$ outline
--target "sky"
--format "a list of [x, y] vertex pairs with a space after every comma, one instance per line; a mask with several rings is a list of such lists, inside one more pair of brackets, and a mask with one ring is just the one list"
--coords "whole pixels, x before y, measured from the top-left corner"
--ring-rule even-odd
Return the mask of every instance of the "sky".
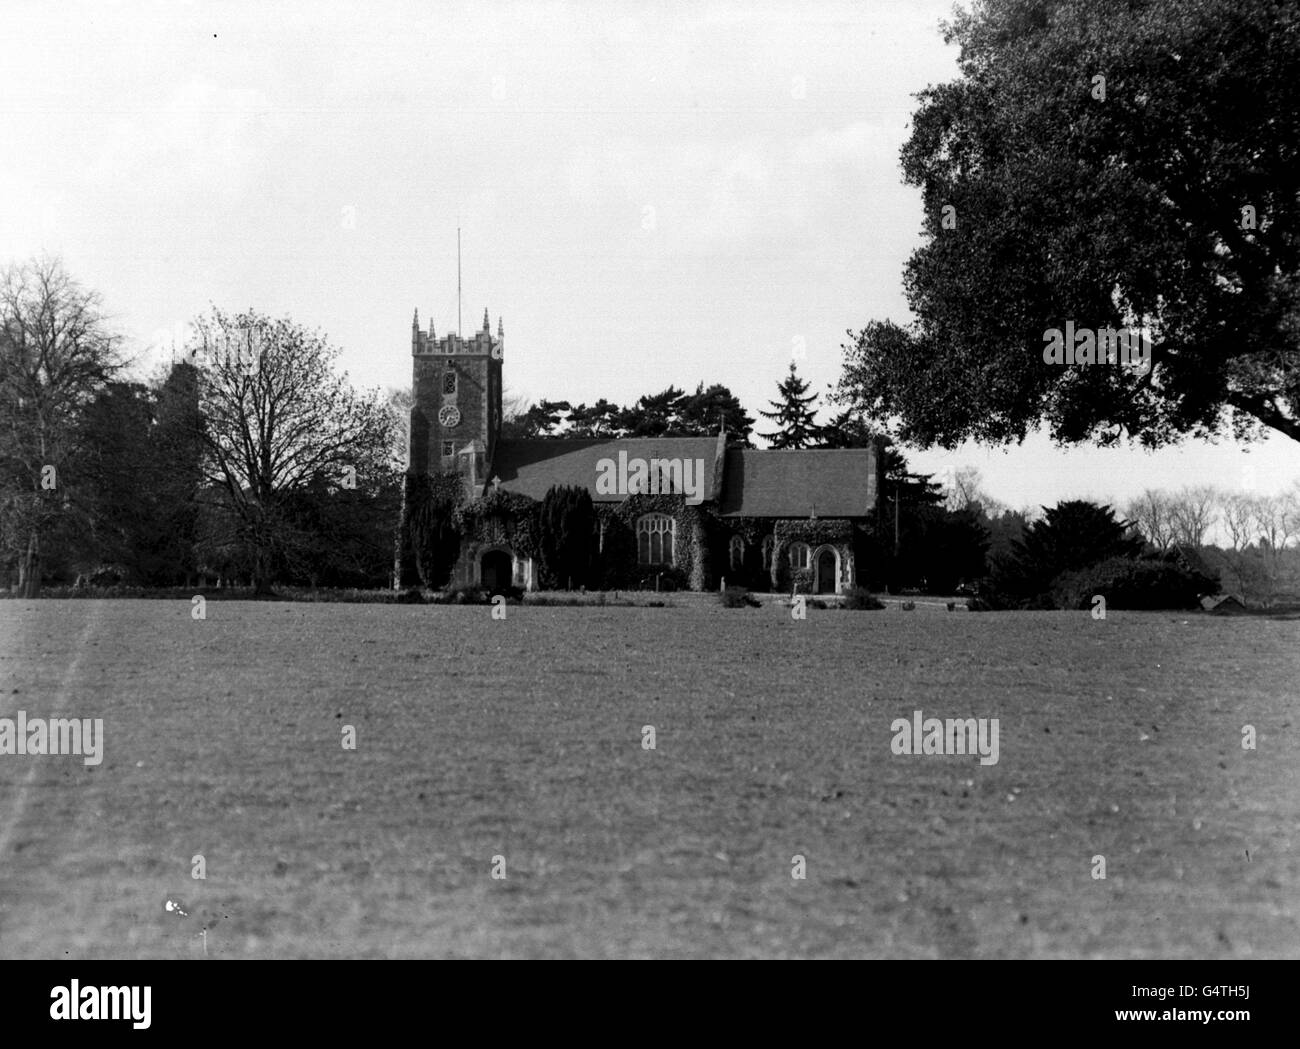
[[[941, 39], [951, 0], [856, 0], [844, 3], [292, 3], [110, 2], [53, 4], [6, 1], [0, 41], [6, 71], [0, 109], [0, 265], [42, 253], [60, 256], [79, 281], [96, 290], [144, 375], [166, 359], [189, 319], [214, 305], [287, 316], [328, 334], [353, 382], [362, 387], [409, 387], [411, 311], [440, 335], [457, 329], [457, 231], [460, 227], [463, 330], [504, 319], [506, 392], [524, 397], [626, 403], [669, 386], [725, 383], [757, 417], [795, 356], [801, 373], [821, 394], [838, 379], [846, 335], [873, 319], [909, 319], [900, 276], [921, 232], [920, 191], [902, 184], [898, 159], [919, 90], [956, 77], [956, 50]], [[1250, 446], [1193, 442], [1151, 454], [1135, 447], [1058, 449], [1041, 433], [1008, 448], [906, 449], [912, 468], [932, 473], [975, 465], [990, 495], [1016, 508], [1081, 497], [1124, 503], [1144, 489], [1208, 484], [1266, 494], [1300, 478], [1300, 445], [1278, 435]]]

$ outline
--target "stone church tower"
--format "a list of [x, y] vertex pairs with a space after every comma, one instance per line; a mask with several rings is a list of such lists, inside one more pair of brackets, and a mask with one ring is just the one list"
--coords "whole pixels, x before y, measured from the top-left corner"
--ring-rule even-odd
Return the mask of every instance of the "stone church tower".
[[493, 462], [501, 428], [502, 396], [503, 323], [499, 317], [496, 337], [491, 334], [488, 314], [485, 308], [483, 328], [467, 339], [455, 333], [436, 339], [432, 320], [427, 333], [420, 331], [417, 310], [412, 320], [413, 406], [411, 414], [410, 467], [413, 473], [426, 475], [455, 472], [464, 478], [469, 499], [482, 494]]

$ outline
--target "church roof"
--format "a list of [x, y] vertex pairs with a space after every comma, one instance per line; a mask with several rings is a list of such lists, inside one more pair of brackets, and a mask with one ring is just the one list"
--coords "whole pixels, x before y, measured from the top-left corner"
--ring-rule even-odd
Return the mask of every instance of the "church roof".
[[[824, 449], [795, 451], [728, 449], [725, 453], [722, 496], [717, 511], [724, 516], [786, 518], [865, 516], [876, 502], [875, 450], [865, 449]], [[541, 500], [552, 485], [586, 486], [595, 502], [621, 502], [626, 495], [598, 494], [596, 488], [599, 461], [606, 458], [618, 462], [620, 451], [629, 459], [679, 459], [703, 460], [703, 498], [709, 500], [714, 489], [717, 437], [681, 437], [677, 438], [559, 439], [502, 440], [497, 446], [493, 471], [504, 489]]]
[[724, 516], [802, 518], [815, 513], [817, 517], [858, 517], [866, 515], [875, 503], [876, 486], [874, 449], [854, 449], [756, 450], [748, 449], [731, 449], [726, 452], [723, 497], [718, 511]]
[[608, 458], [617, 463], [621, 451], [629, 459], [681, 459], [702, 460], [704, 465], [703, 499], [708, 499], [713, 486], [717, 437], [679, 437], [672, 438], [568, 439], [523, 439], [503, 440], [498, 444], [494, 458], [493, 474], [500, 479], [502, 488], [540, 501], [552, 485], [568, 485], [588, 488], [594, 502], [621, 502], [627, 496], [598, 494], [596, 488], [599, 461]]

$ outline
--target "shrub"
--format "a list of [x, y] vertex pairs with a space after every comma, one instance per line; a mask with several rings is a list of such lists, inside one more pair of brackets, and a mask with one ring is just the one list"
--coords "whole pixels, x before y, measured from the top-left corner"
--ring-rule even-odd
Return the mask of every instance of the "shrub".
[[1056, 607], [1066, 609], [1086, 609], [1091, 607], [1093, 595], [1103, 595], [1109, 608], [1135, 610], [1198, 608], [1200, 595], [1218, 590], [1217, 581], [1174, 560], [1154, 559], [1111, 558], [1083, 570], [1063, 574], [1053, 583], [1052, 600]]
[[542, 593], [527, 593], [522, 600], [522, 604], [543, 607], [603, 607], [607, 606], [622, 607], [671, 607], [664, 600], [637, 600], [630, 596], [621, 597], [616, 593], [609, 595], [603, 592], [578, 593], [580, 592]]
[[396, 603], [401, 604], [421, 604], [425, 602], [421, 593], [418, 589], [406, 589], [397, 594], [396, 599]]
[[481, 587], [470, 584], [459, 584], [457, 585], [449, 586], [442, 591], [441, 603], [456, 604], [471, 604], [476, 605], [489, 603], [488, 593]]
[[1080, 500], [1059, 502], [1055, 507], [1044, 508], [1045, 517], [1027, 526], [1021, 539], [1012, 543], [1009, 556], [993, 559], [990, 585], [995, 606], [1049, 609], [1056, 607], [1052, 592], [1056, 580], [1063, 574], [1082, 572], [1106, 560], [1136, 559], [1145, 543], [1131, 534], [1126, 523], [1116, 518], [1113, 509]]
[[761, 602], [742, 587], [728, 587], [719, 594], [721, 603], [724, 608], [760, 607]]
[[881, 610], [885, 608], [884, 604], [865, 588], [856, 586], [848, 589], [844, 592], [843, 608], [851, 610]]
[[911, 601], [906, 601], [902, 603], [901, 607], [903, 611], [914, 611], [916, 607], [915, 602]]
[[982, 597], [977, 595], [967, 600], [966, 605], [967, 610], [973, 612], [985, 612], [994, 610], [994, 606], [989, 601]]

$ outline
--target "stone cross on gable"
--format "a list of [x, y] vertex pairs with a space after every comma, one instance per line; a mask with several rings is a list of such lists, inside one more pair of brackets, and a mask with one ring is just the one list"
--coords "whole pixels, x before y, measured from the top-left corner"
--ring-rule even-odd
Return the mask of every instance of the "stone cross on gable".
[[492, 491], [496, 492], [500, 490], [501, 481], [499, 477], [494, 477], [491, 482]]

